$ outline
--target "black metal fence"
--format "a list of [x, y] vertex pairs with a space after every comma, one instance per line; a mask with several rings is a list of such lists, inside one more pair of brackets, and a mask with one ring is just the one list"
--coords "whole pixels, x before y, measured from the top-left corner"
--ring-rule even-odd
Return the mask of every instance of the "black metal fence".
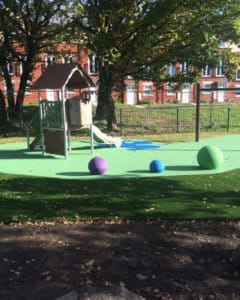
[[[117, 117], [119, 124], [121, 135], [148, 134], [184, 133], [190, 132], [194, 132], [196, 127], [196, 105], [176, 106], [150, 106], [140, 107], [124, 107], [116, 109]], [[221, 105], [217, 104], [201, 104], [200, 115], [200, 131], [214, 131], [218, 130], [225, 131], [240, 131], [240, 106], [235, 104], [230, 105], [224, 104]]]
[[[196, 106], [192, 104], [190, 105], [144, 105], [140, 107], [138, 106], [126, 106], [116, 107], [116, 114], [121, 136], [142, 135], [153, 135], [195, 132], [196, 126]], [[207, 104], [201, 103], [200, 108], [200, 132], [215, 131], [231, 131], [240, 132], [240, 106], [234, 103], [230, 104], [216, 104], [218, 103]], [[22, 136], [26, 135], [26, 126], [8, 128], [0, 127], [0, 135], [9, 136]], [[25, 125], [27, 124], [38, 110], [37, 106], [33, 107], [24, 107]], [[97, 125], [102, 129], [100, 130], [106, 131], [106, 122], [101, 122]], [[77, 135], [83, 132], [76, 133]]]

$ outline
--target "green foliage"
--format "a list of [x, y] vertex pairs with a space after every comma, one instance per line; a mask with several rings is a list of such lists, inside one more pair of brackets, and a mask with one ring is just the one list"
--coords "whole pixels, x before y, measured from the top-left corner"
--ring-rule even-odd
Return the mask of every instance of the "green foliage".
[[[177, 88], [180, 88], [183, 82], [196, 82], [203, 68], [208, 64], [211, 67], [216, 66], [220, 59], [224, 60], [226, 75], [231, 78], [236, 65], [230, 49], [221, 54], [219, 47], [221, 41], [229, 41], [238, 42], [240, 34], [238, 17], [239, 13], [239, 0], [198, 1], [166, 0], [161, 1], [115, 0], [94, 1], [90, 0], [70, 1], [68, 8], [72, 17], [69, 26], [72, 40], [82, 38], [90, 52], [97, 54], [99, 65], [99, 97], [97, 113], [105, 106], [110, 115], [115, 112], [109, 108], [113, 86], [118, 83], [122, 83], [126, 76], [132, 76], [135, 80], [144, 79], [152, 80], [159, 84], [163, 82], [178, 82]], [[186, 63], [191, 67], [184, 72], [178, 72], [176, 76], [168, 76], [166, 71], [168, 65], [178, 63]]]
[[[60, 20], [59, 8], [64, 4], [65, 0], [52, 0], [44, 1], [34, 0], [30, 1], [26, 0], [13, 0], [11, 1], [5, 0], [0, 1], [0, 11], [1, 15], [0, 22], [0, 66], [3, 72], [4, 78], [6, 84], [8, 105], [10, 110], [10, 117], [12, 117], [12, 112], [16, 114], [18, 118], [22, 121], [22, 105], [24, 100], [24, 96], [27, 85], [31, 77], [36, 62], [40, 53], [48, 47], [52, 46], [59, 41], [58, 37], [62, 34], [64, 25], [63, 19]], [[9, 69], [7, 66], [9, 61], [14, 61], [15, 64], [21, 65], [20, 81], [17, 93], [12, 93], [14, 87]], [[55, 17], [58, 15], [59, 19], [56, 23]]]
[[[238, 42], [240, 33], [238, 17], [239, 13], [239, 6], [236, 0], [201, 1], [197, 2], [176, 0], [172, 1], [136, 1], [131, 0], [121, 1], [75, 1], [72, 6], [75, 17], [72, 24], [74, 29], [78, 28], [86, 42], [89, 49], [97, 54], [100, 64], [100, 70], [108, 66], [114, 81], [122, 79], [128, 74], [137, 78], [150, 78], [157, 81], [170, 80], [159, 73], [164, 70], [169, 63], [188, 62], [196, 71], [190, 70], [185, 74], [181, 74], [175, 81], [193, 81], [205, 65], [216, 66], [221, 56], [219, 46], [221, 41], [229, 41]], [[226, 63], [231, 58], [230, 51], [224, 57]]]

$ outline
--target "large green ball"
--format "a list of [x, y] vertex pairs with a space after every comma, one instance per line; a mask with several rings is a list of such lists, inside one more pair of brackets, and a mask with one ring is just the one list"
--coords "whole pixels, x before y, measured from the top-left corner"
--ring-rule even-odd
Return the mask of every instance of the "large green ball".
[[197, 160], [201, 168], [206, 169], [215, 169], [219, 167], [220, 167], [224, 160], [224, 157], [222, 152], [218, 147], [214, 146], [203, 146], [198, 152], [197, 156]]

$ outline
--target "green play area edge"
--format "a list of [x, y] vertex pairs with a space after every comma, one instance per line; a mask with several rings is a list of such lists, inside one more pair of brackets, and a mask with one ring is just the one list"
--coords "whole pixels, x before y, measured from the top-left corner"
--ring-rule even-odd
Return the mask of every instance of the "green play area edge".
[[[148, 150], [108, 147], [99, 147], [95, 146], [93, 155], [91, 152], [90, 141], [76, 141], [72, 142], [72, 149], [67, 160], [62, 156], [50, 155], [42, 156], [41, 151], [29, 151], [25, 142], [18, 143], [4, 144], [0, 144], [0, 173], [30, 176], [34, 176], [65, 179], [87, 180], [98, 179], [144, 177], [159, 176], [160, 179], [163, 176], [194, 175], [214, 174], [240, 168], [240, 162], [239, 158], [240, 148], [240, 135], [228, 135], [204, 139], [197, 142], [185, 142], [170, 144], [153, 143], [161, 148]], [[200, 149], [207, 145], [213, 145], [219, 147], [223, 153], [224, 157], [224, 161], [219, 168], [211, 170], [205, 170], [200, 168], [197, 160], [197, 154]], [[88, 163], [95, 156], [103, 157], [107, 161], [108, 167], [107, 171], [102, 175], [91, 175], [88, 169]], [[163, 161], [165, 165], [165, 171], [161, 173], [154, 173], [150, 172], [149, 167], [151, 161], [157, 159]]]

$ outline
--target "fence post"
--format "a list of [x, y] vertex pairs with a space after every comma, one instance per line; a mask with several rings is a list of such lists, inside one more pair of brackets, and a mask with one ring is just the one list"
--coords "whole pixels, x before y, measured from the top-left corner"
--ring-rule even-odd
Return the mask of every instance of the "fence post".
[[200, 129], [200, 85], [201, 84], [197, 83], [197, 91], [196, 108], [196, 123], [195, 128], [196, 126], [195, 131], [195, 141], [197, 142], [199, 141]]
[[149, 99], [147, 110], [147, 129], [150, 129], [150, 112], [151, 106], [150, 101]]
[[176, 120], [177, 124], [176, 125], [176, 130], [178, 134], [179, 132], [179, 107], [177, 107], [177, 113]]
[[213, 111], [214, 99], [214, 93], [213, 91], [211, 95], [210, 110], [210, 128], [213, 129], [214, 127], [214, 115]]
[[122, 118], [122, 108], [120, 108], [120, 133], [121, 137], [123, 133], [123, 129]]
[[227, 121], [227, 131], [229, 131], [230, 127], [230, 107], [228, 107]]

